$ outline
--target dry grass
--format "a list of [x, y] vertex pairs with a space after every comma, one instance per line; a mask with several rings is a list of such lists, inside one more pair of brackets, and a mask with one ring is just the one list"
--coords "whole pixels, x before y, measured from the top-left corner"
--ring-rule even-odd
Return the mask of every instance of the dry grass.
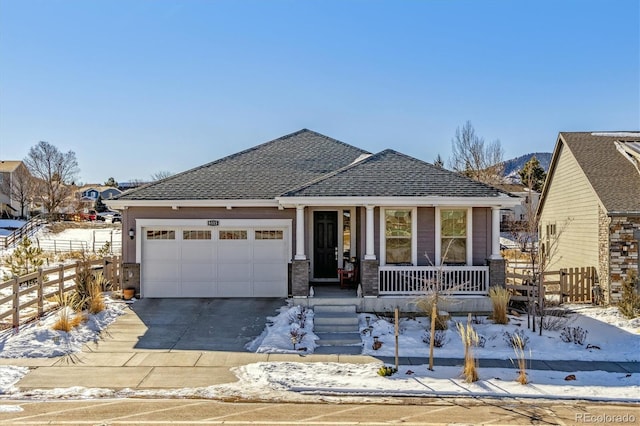
[[[435, 330], [448, 330], [448, 317], [440, 314], [437, 306], [438, 302], [438, 297], [433, 295], [429, 295], [424, 297], [420, 298], [416, 301], [416, 307], [421, 311], [433, 321], [435, 318]], [[436, 313], [435, 317], [432, 316], [434, 304], [436, 307]]]
[[68, 332], [79, 325], [84, 321], [84, 317], [80, 314], [76, 313], [73, 309], [67, 306], [63, 306], [58, 315], [58, 320], [54, 324], [52, 328], [55, 330]]
[[96, 314], [101, 312], [105, 310], [106, 306], [103, 294], [101, 285], [96, 281], [90, 285], [89, 290], [89, 304], [88, 309], [91, 314]]
[[493, 309], [492, 314], [492, 319], [494, 323], [499, 324], [506, 324], [510, 321], [507, 316], [507, 309], [510, 298], [510, 294], [508, 290], [504, 287], [494, 286], [489, 290], [489, 294], [492, 304]]
[[516, 381], [521, 384], [524, 385], [529, 383], [526, 371], [526, 362], [524, 350], [525, 344], [519, 335], [513, 335], [513, 346], [516, 358], [519, 373]]
[[457, 327], [465, 349], [463, 375], [466, 382], [471, 383], [477, 381], [479, 378], [477, 370], [478, 368], [478, 363], [473, 354], [473, 347], [477, 345], [479, 341], [479, 338], [475, 330], [473, 329], [471, 321], [471, 314], [469, 314], [467, 324], [457, 323]]

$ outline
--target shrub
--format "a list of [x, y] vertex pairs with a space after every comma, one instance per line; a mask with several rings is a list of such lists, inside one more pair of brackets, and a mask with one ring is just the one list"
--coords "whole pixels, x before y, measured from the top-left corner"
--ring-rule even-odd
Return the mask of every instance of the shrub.
[[509, 331], [503, 333], [504, 339], [510, 347], [515, 348], [521, 346], [523, 350], [527, 345], [529, 341], [529, 337], [521, 330], [517, 329], [513, 333], [507, 332]]
[[521, 335], [515, 333], [512, 337], [513, 348], [515, 353], [519, 373], [516, 381], [523, 385], [529, 383], [526, 371], [526, 362], [524, 350], [526, 344], [521, 337]]
[[507, 324], [509, 320], [507, 316], [507, 307], [511, 296], [508, 290], [503, 287], [495, 286], [490, 288], [489, 294], [492, 304], [493, 311], [492, 312], [492, 319], [494, 323], [499, 324]]
[[554, 331], [558, 331], [567, 325], [568, 320], [566, 311], [561, 309], [555, 309], [553, 310], [549, 310], [545, 312], [545, 316], [541, 317], [541, 327], [543, 330]]
[[564, 327], [560, 333], [560, 337], [564, 342], [568, 343], [572, 342], [576, 344], [583, 345], [585, 341], [589, 331], [583, 329], [580, 327]]
[[467, 325], [461, 323], [457, 323], [457, 327], [465, 349], [463, 374], [466, 382], [471, 383], [478, 380], [477, 366], [477, 362], [473, 354], [472, 347], [477, 345], [479, 340], [478, 336], [471, 324], [471, 315], [469, 313]]
[[81, 324], [84, 318], [80, 315], [75, 312], [71, 308], [67, 306], [63, 306], [60, 310], [58, 314], [58, 319], [53, 326], [53, 330], [68, 332], [80, 324]]
[[12, 278], [12, 275], [21, 276], [34, 272], [44, 264], [45, 257], [42, 251], [39, 247], [34, 246], [28, 237], [23, 238], [10, 255], [5, 258], [3, 262], [8, 269], [10, 270], [11, 274], [5, 274], [4, 279], [8, 279]]
[[101, 312], [105, 310], [106, 308], [101, 284], [97, 280], [90, 284], [89, 293], [89, 304], [88, 309], [91, 314], [96, 314]]
[[394, 367], [388, 366], [383, 366], [378, 369], [378, 375], [383, 376], [383, 377], [390, 376], [396, 373], [397, 371], [398, 370]]
[[[447, 331], [445, 330], [436, 330], [434, 336], [434, 346], [437, 347], [443, 347], [446, 342]], [[423, 335], [423, 342], [427, 344], [430, 344], [431, 335], [430, 331], [426, 331]]]
[[635, 283], [637, 279], [637, 274], [635, 270], [629, 270], [627, 277], [624, 281], [622, 289], [622, 296], [618, 304], [618, 309], [620, 313], [628, 319], [632, 319], [640, 316], [640, 296], [635, 289]]

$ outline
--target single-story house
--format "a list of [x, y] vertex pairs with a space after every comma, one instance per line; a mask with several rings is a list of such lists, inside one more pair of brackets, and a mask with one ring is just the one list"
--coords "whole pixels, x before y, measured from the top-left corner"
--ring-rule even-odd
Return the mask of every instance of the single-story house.
[[546, 269], [552, 271], [567, 268], [594, 267], [606, 302], [615, 302], [621, 296], [621, 287], [630, 270], [639, 269], [640, 211], [640, 132], [561, 132], [558, 136], [549, 171], [542, 193], [538, 209], [539, 221], [539, 237], [541, 253], [546, 257]]
[[358, 267], [362, 294], [365, 298], [420, 295], [438, 276], [451, 293], [462, 295], [487, 295], [489, 285], [504, 285], [504, 262], [500, 254], [500, 209], [519, 205], [521, 200], [502, 191], [390, 149], [374, 154], [304, 128], [299, 131], [127, 192], [104, 203], [123, 212], [123, 262], [140, 264], [140, 297], [310, 297], [310, 286], [338, 283], [338, 270], [354, 259]]

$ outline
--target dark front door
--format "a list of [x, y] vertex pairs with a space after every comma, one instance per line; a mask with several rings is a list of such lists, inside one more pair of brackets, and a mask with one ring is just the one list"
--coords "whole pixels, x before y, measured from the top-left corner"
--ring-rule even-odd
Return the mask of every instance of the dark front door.
[[314, 278], [337, 278], [337, 271], [338, 227], [337, 212], [333, 211], [316, 211], [314, 214]]

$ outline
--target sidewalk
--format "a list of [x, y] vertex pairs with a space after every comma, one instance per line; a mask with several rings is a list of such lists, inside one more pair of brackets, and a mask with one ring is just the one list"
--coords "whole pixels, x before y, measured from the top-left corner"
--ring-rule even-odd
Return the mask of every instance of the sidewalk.
[[[150, 345], [139, 346], [141, 338], [149, 328], [134, 311], [129, 311], [116, 321], [104, 332], [102, 340], [85, 345], [82, 352], [70, 356], [55, 358], [0, 359], [0, 364], [30, 367], [31, 371], [15, 385], [22, 390], [64, 388], [78, 386], [89, 388], [123, 389], [128, 388], [136, 390], [153, 389], [177, 389], [202, 387], [237, 382], [236, 376], [231, 372], [230, 368], [258, 362], [333, 363], [356, 364], [383, 363], [389, 365], [395, 365], [394, 357], [377, 357], [358, 355], [320, 354], [302, 356], [295, 354], [271, 354], [229, 351], [189, 350]], [[602, 371], [626, 374], [640, 372], [640, 363], [600, 361], [552, 361], [528, 360], [529, 370], [580, 371]], [[511, 360], [488, 359], [478, 359], [480, 368], [515, 368]], [[435, 358], [435, 366], [463, 367], [463, 359]], [[399, 365], [428, 365], [428, 358], [418, 357], [400, 357]]]

